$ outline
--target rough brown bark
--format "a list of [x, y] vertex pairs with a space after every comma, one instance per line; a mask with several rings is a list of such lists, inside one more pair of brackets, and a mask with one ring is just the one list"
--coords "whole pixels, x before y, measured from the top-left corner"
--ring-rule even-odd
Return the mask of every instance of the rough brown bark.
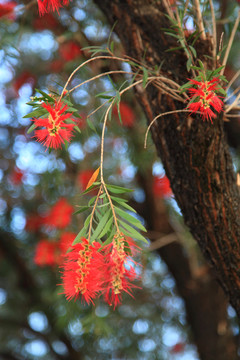
[[[180, 114], [162, 117], [152, 125], [152, 136], [158, 153], [163, 163], [176, 199], [180, 207], [186, 223], [199, 245], [206, 258], [212, 264], [220, 283], [237, 313], [240, 317], [240, 243], [240, 198], [235, 176], [233, 170], [232, 162], [224, 134], [222, 117], [217, 118], [213, 124], [201, 121], [197, 116], [193, 118]], [[165, 16], [162, 1], [144, 0], [94, 0], [103, 11], [112, 26], [117, 20], [115, 29], [128, 55], [140, 61], [144, 59], [146, 65], [153, 68], [162, 63], [162, 70], [166, 76], [182, 85], [190, 75], [186, 69], [186, 58], [181, 51], [169, 54], [164, 51], [171, 47], [179, 46], [160, 29], [169, 25]], [[149, 85], [145, 91], [141, 88], [137, 88], [138, 98], [143, 107], [149, 122], [157, 115], [164, 112], [183, 108], [183, 104], [179, 103], [164, 95], [153, 86]], [[196, 47], [200, 57], [204, 54], [209, 55], [211, 50], [211, 42], [209, 38], [204, 42], [199, 42]], [[236, 354], [229, 357], [223, 349], [216, 354], [202, 355], [202, 359], [233, 359], [238, 358]], [[215, 287], [211, 281], [203, 292], [204, 296], [213, 295]], [[215, 308], [213, 301], [208, 310]], [[200, 297], [197, 290], [194, 296]], [[203, 286], [200, 280], [198, 287]]]
[[[238, 349], [237, 342], [231, 331], [227, 312], [228, 302], [223, 290], [217, 282], [212, 270], [206, 263], [202, 263], [201, 267], [197, 264], [193, 264], [186, 249], [182, 243], [178, 239], [167, 245], [161, 247], [161, 240], [156, 248], [154, 241], [151, 248], [155, 248], [167, 265], [169, 270], [175, 279], [177, 289], [185, 304], [186, 313], [187, 319], [192, 331], [192, 335], [197, 346], [200, 358], [206, 360], [219, 360], [238, 359], [237, 352]], [[169, 222], [166, 207], [163, 201], [157, 201], [153, 198], [151, 181], [151, 173], [144, 176], [139, 175], [139, 182], [143, 188], [146, 194], [146, 198], [142, 212], [139, 212], [144, 218], [147, 223], [148, 228], [156, 234], [162, 234], [162, 240], [169, 234], [173, 237], [175, 231]]]

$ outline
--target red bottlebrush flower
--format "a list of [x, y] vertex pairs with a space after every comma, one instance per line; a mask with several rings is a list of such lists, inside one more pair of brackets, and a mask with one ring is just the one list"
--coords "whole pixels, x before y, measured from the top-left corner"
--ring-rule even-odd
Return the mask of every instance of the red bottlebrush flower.
[[35, 136], [39, 142], [48, 148], [55, 148], [53, 149], [61, 148], [64, 141], [68, 142], [71, 140], [73, 128], [76, 125], [71, 123], [66, 125], [65, 120], [70, 119], [74, 121], [71, 117], [73, 113], [66, 113], [68, 107], [67, 105], [63, 106], [63, 104], [55, 102], [54, 105], [43, 103], [41, 106], [46, 109], [49, 113], [48, 118], [33, 119], [36, 127], [45, 127], [45, 129], [35, 130]]
[[168, 178], [164, 175], [165, 176], [154, 176], [153, 179], [153, 192], [155, 196], [160, 198], [172, 196], [172, 192]]
[[35, 30], [40, 31], [47, 29], [51, 30], [55, 30], [59, 25], [59, 23], [55, 17], [51, 14], [46, 14], [41, 17], [34, 18], [33, 21], [32, 25]]
[[85, 190], [88, 183], [94, 172], [94, 170], [86, 169], [88, 170], [84, 170], [78, 174], [78, 184], [79, 182], [81, 189], [84, 191]]
[[218, 91], [218, 84], [220, 80], [218, 78], [214, 78], [210, 81], [201, 81], [201, 82], [191, 79], [189, 79], [191, 83], [198, 87], [196, 88], [193, 87], [189, 89], [190, 95], [192, 102], [188, 104], [188, 109], [190, 109], [193, 113], [199, 111], [204, 121], [205, 120], [210, 120], [212, 123], [212, 118], [216, 118], [216, 114], [211, 110], [210, 106], [219, 113], [223, 110], [223, 103], [220, 99], [216, 94], [216, 91]]
[[17, 3], [13, 1], [11, 1], [1, 4], [0, 5], [0, 19], [1, 17], [5, 17], [9, 20], [14, 21], [16, 17], [14, 13], [14, 10], [17, 5], [18, 5]]
[[60, 55], [66, 62], [74, 60], [82, 55], [82, 51], [80, 46], [79, 45], [79, 44], [72, 40], [61, 44], [59, 48], [59, 51]]
[[42, 240], [37, 243], [34, 259], [34, 263], [39, 266], [43, 266], [47, 265], [52, 266], [57, 265], [61, 262], [61, 258], [58, 246], [58, 243], [49, 242], [48, 240]]
[[70, 205], [65, 198], [62, 198], [58, 200], [58, 201], [51, 209], [45, 220], [45, 224], [51, 227], [55, 227], [59, 229], [63, 229], [71, 223], [71, 217], [74, 210], [73, 206]]
[[60, 9], [63, 5], [64, 6], [68, 5], [69, 1], [70, 0], [38, 0], [38, 4], [39, 12], [40, 16], [46, 13], [53, 12], [51, 11], [55, 11], [59, 12], [59, 7]]
[[[128, 127], [133, 127], [133, 126], [135, 122], [135, 115], [133, 111], [129, 106], [129, 105], [123, 102], [121, 102], [119, 106], [119, 110], [121, 115], [121, 118], [123, 126]], [[114, 116], [118, 118], [118, 111], [117, 106], [114, 106], [112, 111]]]
[[62, 278], [63, 282], [64, 293], [67, 299], [70, 300], [75, 297], [76, 298], [82, 297], [88, 304], [91, 302], [93, 303], [93, 299], [98, 295], [102, 288], [102, 281], [101, 279], [102, 275], [99, 269], [102, 268], [103, 261], [102, 254], [98, 250], [101, 244], [93, 242], [95, 243], [90, 244], [88, 240], [83, 237], [81, 243], [76, 244], [71, 247], [72, 251], [66, 254], [66, 260], [63, 266], [63, 274]]
[[35, 75], [34, 75], [30, 72], [26, 70], [24, 71], [16, 77], [13, 83], [13, 87], [18, 96], [19, 95], [19, 91], [21, 87], [25, 84], [27, 84], [31, 85], [32, 89], [34, 87], [36, 83], [36, 79]]
[[61, 249], [61, 253], [64, 257], [66, 255], [67, 251], [71, 246], [73, 242], [76, 237], [76, 234], [71, 232], [66, 232], [62, 234], [61, 235], [59, 245], [60, 251]]
[[112, 243], [106, 246], [104, 250], [105, 254], [105, 260], [106, 262], [104, 268], [105, 273], [104, 275], [105, 283], [104, 281], [105, 293], [104, 292], [105, 301], [110, 305], [114, 305], [114, 310], [117, 305], [121, 304], [122, 298], [122, 293], [125, 292], [132, 296], [132, 287], [138, 287], [134, 285], [130, 282], [133, 281], [138, 277], [132, 264], [134, 263], [132, 259], [128, 256], [125, 250], [126, 243], [129, 248], [127, 240], [123, 234], [115, 236]]
[[10, 179], [11, 183], [17, 186], [18, 185], [22, 183], [22, 181], [24, 174], [20, 169], [16, 168], [14, 168], [14, 169], [10, 175]]

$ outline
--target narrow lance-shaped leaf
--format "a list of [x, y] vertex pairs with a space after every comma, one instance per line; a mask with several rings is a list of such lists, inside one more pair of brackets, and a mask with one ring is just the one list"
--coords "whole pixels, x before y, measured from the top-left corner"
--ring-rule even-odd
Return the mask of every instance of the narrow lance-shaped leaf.
[[87, 184], [86, 189], [86, 190], [91, 186], [92, 186], [94, 182], [95, 182], [97, 178], [99, 173], [100, 167], [98, 167], [94, 172]]

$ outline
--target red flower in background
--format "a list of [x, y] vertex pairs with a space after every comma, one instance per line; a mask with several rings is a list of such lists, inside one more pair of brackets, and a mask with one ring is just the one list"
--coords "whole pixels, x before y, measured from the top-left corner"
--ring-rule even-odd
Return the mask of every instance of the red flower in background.
[[164, 175], [165, 176], [154, 176], [153, 179], [153, 192], [156, 197], [160, 197], [160, 198], [164, 197], [168, 197], [172, 195], [172, 192], [168, 178]]
[[51, 209], [45, 220], [45, 224], [51, 227], [55, 227], [59, 229], [62, 229], [68, 226], [71, 222], [72, 214], [74, 210], [73, 206], [69, 204], [65, 198], [62, 198], [58, 200], [58, 201]]
[[72, 40], [70, 40], [70, 41], [62, 43], [59, 47], [59, 51], [60, 55], [66, 62], [74, 60], [82, 55], [82, 51], [81, 48], [78, 43]]
[[14, 12], [15, 7], [18, 5], [17, 3], [13, 1], [11, 1], [1, 4], [0, 5], [0, 19], [1, 17], [5, 17], [9, 20], [15, 21], [16, 16]]
[[35, 30], [41, 31], [47, 29], [51, 30], [55, 30], [59, 25], [59, 23], [55, 17], [50, 13], [51, 14], [46, 14], [41, 17], [35, 17], [33, 20], [33, 21], [32, 25]]
[[84, 191], [85, 190], [88, 183], [94, 172], [94, 170], [86, 169], [88, 170], [84, 170], [78, 174], [78, 181], [81, 187], [82, 191]]
[[25, 230], [31, 232], [37, 232], [45, 222], [46, 220], [45, 218], [40, 216], [37, 214], [31, 214], [33, 215], [28, 215], [26, 221]]
[[64, 61], [61, 59], [54, 59], [49, 65], [49, 70], [54, 73], [58, 73], [62, 71], [64, 67]]
[[190, 82], [198, 88], [193, 87], [189, 89], [191, 101], [188, 105], [188, 109], [190, 109], [193, 113], [199, 111], [204, 121], [205, 120], [210, 120], [212, 123], [212, 118], [216, 118], [216, 114], [211, 110], [211, 107], [219, 113], [223, 110], [223, 103], [221, 99], [216, 95], [216, 91], [218, 91], [219, 78], [214, 78], [210, 81], [202, 81], [200, 82], [190, 78]]
[[87, 117], [85, 113], [80, 113], [79, 116], [80, 114], [81, 118], [77, 118], [76, 122], [77, 126], [81, 129], [84, 129], [86, 127], [87, 121]]
[[[127, 103], [121, 102], [119, 106], [119, 110], [121, 115], [121, 119], [123, 126], [128, 127], [130, 127], [129, 128], [133, 126], [135, 122], [135, 115], [133, 111]], [[115, 105], [112, 112], [115, 117], [118, 118], [118, 110], [116, 105]]]
[[71, 232], [65, 232], [62, 234], [61, 235], [59, 243], [59, 247], [61, 251], [61, 253], [64, 257], [66, 255], [67, 251], [71, 246], [73, 242], [76, 237], [76, 234]]
[[176, 354], [184, 351], [185, 348], [185, 344], [183, 343], [178, 343], [176, 344], [172, 347], [170, 351], [172, 354]]
[[39, 266], [43, 266], [47, 265], [51, 266], [58, 265], [61, 261], [61, 257], [59, 251], [58, 244], [53, 242], [49, 242], [48, 240], [42, 240], [37, 243], [34, 259], [34, 263]]
[[32, 89], [34, 87], [36, 83], [36, 79], [35, 75], [34, 75], [30, 72], [26, 70], [21, 73], [14, 79], [13, 86], [14, 89], [17, 94], [18, 95], [19, 95], [19, 91], [22, 86], [26, 84], [27, 84], [31, 85]]
[[46, 13], [52, 12], [53, 11], [58, 11], [59, 13], [59, 7], [60, 9], [63, 5], [64, 6], [68, 5], [69, 1], [70, 0], [38, 0], [38, 4], [39, 12], [40, 16]]
[[88, 240], [83, 237], [81, 243], [76, 244], [71, 247], [72, 251], [66, 254], [66, 260], [63, 266], [63, 274], [62, 278], [63, 282], [64, 293], [67, 299], [70, 300], [75, 297], [78, 298], [81, 296], [88, 304], [92, 302], [102, 288], [101, 272], [98, 270], [102, 267], [103, 261], [101, 253], [97, 250], [102, 246], [98, 243], [94, 243], [90, 244]]
[[21, 184], [22, 182], [22, 181], [24, 174], [21, 170], [16, 167], [12, 172], [13, 173], [11, 173], [9, 178], [12, 183], [12, 184], [17, 185]]
[[73, 113], [66, 113], [68, 106], [57, 102], [53, 105], [43, 103], [41, 106], [46, 109], [49, 113], [48, 118], [33, 119], [36, 127], [43, 127], [46, 129], [35, 130], [35, 136], [39, 142], [48, 148], [55, 148], [53, 149], [61, 148], [65, 141], [69, 142], [71, 140], [73, 128], [75, 125], [71, 123], [66, 125], [65, 120], [70, 119], [74, 121], [71, 117]]
[[[133, 260], [126, 254], [125, 250], [125, 246], [130, 247], [124, 235], [121, 236], [117, 235], [110, 244], [106, 246], [104, 250], [105, 254], [104, 277], [104, 296], [105, 300], [109, 305], [113, 305], [115, 310], [115, 307], [121, 303], [122, 293], [125, 292], [132, 296], [132, 287], [137, 287], [130, 282], [133, 281], [138, 277], [133, 266], [132, 267]], [[134, 244], [131, 241], [131, 247]]]

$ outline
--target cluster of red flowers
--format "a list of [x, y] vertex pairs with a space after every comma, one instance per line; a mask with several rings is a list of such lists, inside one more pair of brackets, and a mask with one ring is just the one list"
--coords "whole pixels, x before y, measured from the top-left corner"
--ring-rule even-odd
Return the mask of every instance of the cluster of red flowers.
[[[119, 105], [119, 110], [121, 117], [121, 119], [123, 126], [128, 127], [130, 128], [134, 126], [135, 120], [135, 115], [133, 111], [127, 103], [121, 102]], [[117, 106], [114, 106], [112, 112], [115, 117], [118, 118], [118, 110]]]
[[[71, 117], [73, 113], [67, 113], [68, 106], [56, 101], [55, 104], [51, 105], [46, 103], [42, 103], [42, 108], [46, 109], [49, 114], [47, 118], [41, 118], [37, 119], [35, 118], [32, 120], [35, 124], [36, 127], [42, 127], [45, 129], [35, 130], [35, 136], [39, 142], [40, 142], [48, 148], [55, 148], [53, 149], [61, 148], [65, 141], [68, 142], [71, 140], [73, 129], [75, 125], [74, 121]], [[70, 118], [71, 123], [66, 123], [65, 121]]]
[[89, 304], [99, 295], [103, 295], [106, 302], [110, 305], [116, 306], [121, 303], [122, 295], [124, 291], [132, 296], [131, 290], [134, 285], [131, 282], [138, 278], [133, 265], [131, 265], [133, 260], [126, 254], [126, 247], [130, 247], [130, 244], [123, 234], [117, 234], [114, 238], [111, 244], [102, 247], [98, 242], [91, 243], [83, 237], [80, 243], [71, 246], [71, 251], [66, 254], [66, 259], [63, 265], [63, 276], [62, 274], [64, 293], [68, 300], [81, 297]]
[[64, 262], [64, 257], [69, 247], [70, 247], [76, 236], [76, 234], [71, 232], [64, 232], [58, 241], [50, 241], [47, 239], [43, 239], [39, 241], [36, 247], [34, 259], [35, 264], [39, 266], [54, 266], [59, 265]]
[[[62, 231], [71, 223], [72, 214], [74, 210], [73, 206], [69, 204], [65, 198], [60, 198], [50, 210], [50, 211], [42, 216], [36, 214], [32, 214], [27, 217], [26, 226], [26, 230], [30, 232], [38, 232], [43, 227], [53, 228]], [[40, 240], [37, 245], [35, 253], [34, 262], [39, 266], [43, 266], [47, 265], [51, 266], [58, 265], [63, 262], [63, 257], [72, 243], [76, 236], [76, 234], [69, 232], [62, 232], [59, 240], [53, 239], [55, 240], [44, 239]]]
[[69, 4], [69, 0], [38, 0], [38, 2], [39, 14], [42, 15], [46, 13], [48, 13], [52, 11], [59, 11], [59, 7], [60, 8]]
[[198, 81], [193, 79], [189, 79], [191, 83], [196, 86], [189, 89], [191, 101], [188, 105], [188, 109], [190, 109], [193, 113], [199, 111], [204, 120], [210, 120], [212, 123], [212, 118], [216, 118], [216, 114], [212, 111], [211, 107], [219, 113], [223, 110], [223, 103], [220, 99], [216, 93], [219, 89], [218, 86], [219, 82], [219, 78], [214, 78], [209, 81]]

